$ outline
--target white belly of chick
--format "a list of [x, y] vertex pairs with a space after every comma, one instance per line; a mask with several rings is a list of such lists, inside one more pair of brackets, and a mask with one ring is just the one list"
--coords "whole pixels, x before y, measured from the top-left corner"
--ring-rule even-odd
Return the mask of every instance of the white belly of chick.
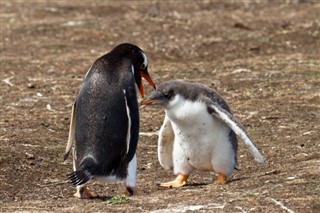
[[[166, 112], [172, 122], [172, 126], [174, 131], [175, 136], [173, 156], [174, 160], [176, 154], [179, 158], [184, 157], [192, 167], [197, 170], [215, 170], [215, 166], [219, 171], [219, 167], [233, 167], [234, 165], [230, 162], [228, 166], [224, 165], [226, 161], [234, 161], [234, 156], [231, 144], [229, 141], [229, 129], [225, 124], [208, 113], [206, 104], [199, 102], [184, 101], [186, 102], [178, 107], [173, 107]], [[224, 168], [228, 170], [231, 168]]]

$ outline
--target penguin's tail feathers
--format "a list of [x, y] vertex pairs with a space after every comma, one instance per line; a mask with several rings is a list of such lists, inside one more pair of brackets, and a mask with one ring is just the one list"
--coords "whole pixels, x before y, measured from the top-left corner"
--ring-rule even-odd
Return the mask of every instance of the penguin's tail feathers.
[[90, 172], [91, 171], [85, 170], [78, 170], [73, 172], [69, 174], [68, 173], [68, 178], [69, 182], [73, 184], [74, 186], [78, 186], [84, 184], [90, 180], [92, 176]]
[[78, 186], [84, 184], [90, 180], [94, 175], [96, 170], [96, 163], [91, 159], [86, 158], [81, 165], [79, 169], [67, 175], [67, 177], [70, 183], [71, 183], [75, 186]]

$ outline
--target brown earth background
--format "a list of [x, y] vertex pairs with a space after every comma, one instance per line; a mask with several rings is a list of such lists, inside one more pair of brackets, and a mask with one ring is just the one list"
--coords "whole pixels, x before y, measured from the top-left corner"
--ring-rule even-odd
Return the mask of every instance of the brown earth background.
[[[320, 3], [316, 1], [265, 1], [261, 0], [249, 1], [89, 1], [34, 1], [0, 0], [1, 43], [0, 52], [0, 110], [0, 212], [320, 212]], [[123, 193], [124, 187], [119, 184], [91, 184], [90, 188], [100, 195], [100, 199], [78, 200], [72, 197], [75, 189], [65, 181], [66, 174], [73, 170], [71, 157], [64, 164], [62, 158], [66, 144], [70, 119], [71, 105], [80, 86], [84, 75], [95, 59], [122, 42], [129, 42], [139, 45], [146, 53], [149, 60], [149, 71], [156, 84], [169, 79], [178, 79], [203, 83], [217, 90], [228, 102], [234, 114], [244, 125], [266, 158], [266, 163], [262, 165], [257, 164], [241, 141], [238, 156], [240, 170], [236, 171], [226, 185], [214, 185], [215, 174], [208, 172], [193, 172], [186, 186], [176, 189], [161, 189], [156, 184], [174, 179], [173, 171], [166, 171], [159, 165], [157, 157], [157, 137], [154, 133], [160, 129], [164, 113], [161, 108], [141, 108], [141, 134], [138, 149], [138, 195], [130, 197], [117, 204], [109, 200]], [[146, 94], [151, 93], [151, 87], [145, 83]]]

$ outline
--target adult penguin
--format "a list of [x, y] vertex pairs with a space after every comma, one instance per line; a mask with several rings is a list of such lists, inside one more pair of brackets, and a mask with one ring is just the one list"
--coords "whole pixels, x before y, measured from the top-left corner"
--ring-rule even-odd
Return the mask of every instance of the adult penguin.
[[136, 184], [136, 175], [137, 161], [135, 152], [137, 147], [139, 130], [139, 115], [135, 83], [137, 85], [143, 98], [144, 94], [142, 80], [142, 76], [155, 88], [154, 84], [148, 73], [148, 61], [146, 56], [142, 50], [135, 45], [128, 43], [124, 43], [115, 47], [108, 53], [102, 56], [95, 61], [85, 76], [82, 85], [72, 108], [71, 119], [68, 142], [64, 156], [65, 161], [74, 142], [73, 169], [75, 171], [68, 175], [68, 178], [73, 185], [77, 187], [77, 192], [73, 195], [78, 198], [91, 198], [96, 196], [94, 193], [90, 192], [86, 186], [87, 181], [118, 181], [125, 182], [128, 195], [134, 194], [134, 188]]

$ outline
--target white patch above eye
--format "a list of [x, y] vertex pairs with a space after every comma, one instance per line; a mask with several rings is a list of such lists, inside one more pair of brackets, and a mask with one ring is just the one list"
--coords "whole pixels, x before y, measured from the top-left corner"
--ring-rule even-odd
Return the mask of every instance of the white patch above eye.
[[144, 60], [143, 64], [144, 68], [148, 66], [148, 61], [146, 55], [142, 52], [140, 52], [144, 59]]

